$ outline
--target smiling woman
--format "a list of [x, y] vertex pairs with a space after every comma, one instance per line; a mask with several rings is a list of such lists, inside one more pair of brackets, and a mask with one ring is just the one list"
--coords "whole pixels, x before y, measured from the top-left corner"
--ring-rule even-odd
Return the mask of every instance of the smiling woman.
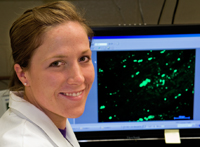
[[79, 146], [75, 136], [67, 119], [68, 118], [76, 118], [83, 114], [86, 100], [94, 79], [94, 68], [91, 59], [90, 43], [88, 38], [91, 38], [93, 34], [91, 29], [87, 25], [85, 21], [76, 11], [73, 5], [65, 1], [57, 1], [59, 2], [54, 2], [28, 10], [18, 19], [13, 24], [10, 30], [11, 43], [14, 62], [14, 72], [12, 81], [10, 87], [10, 108], [3, 116], [0, 120], [0, 146], [58, 146]]

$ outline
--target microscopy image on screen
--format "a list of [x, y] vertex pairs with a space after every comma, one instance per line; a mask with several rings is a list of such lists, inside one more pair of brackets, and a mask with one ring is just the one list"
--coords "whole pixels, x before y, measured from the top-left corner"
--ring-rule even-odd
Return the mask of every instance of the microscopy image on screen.
[[193, 119], [193, 108], [194, 86], [195, 60], [195, 49], [184, 50], [159, 50], [137, 51], [107, 51], [97, 52], [98, 72], [97, 76], [98, 78], [98, 106], [99, 122], [108, 122], [131, 121], [144, 121], [167, 120], [189, 120]]

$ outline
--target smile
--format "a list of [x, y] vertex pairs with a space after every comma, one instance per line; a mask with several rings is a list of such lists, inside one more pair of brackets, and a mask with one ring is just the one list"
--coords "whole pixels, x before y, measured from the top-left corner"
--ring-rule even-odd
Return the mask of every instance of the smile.
[[68, 96], [76, 97], [82, 94], [83, 92], [81, 90], [80, 92], [68, 93], [62, 93], [63, 95]]

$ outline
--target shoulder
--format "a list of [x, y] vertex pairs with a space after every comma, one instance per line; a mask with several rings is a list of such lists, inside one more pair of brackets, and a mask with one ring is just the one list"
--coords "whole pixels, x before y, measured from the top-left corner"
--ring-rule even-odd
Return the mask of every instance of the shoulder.
[[28, 146], [32, 147], [32, 146], [36, 147], [37, 146], [46, 146], [51, 147], [56, 146], [46, 134], [37, 126], [33, 123], [22, 116], [19, 116], [14, 113], [9, 109], [2, 117], [0, 120], [0, 147], [11, 147], [15, 146], [19, 147]]

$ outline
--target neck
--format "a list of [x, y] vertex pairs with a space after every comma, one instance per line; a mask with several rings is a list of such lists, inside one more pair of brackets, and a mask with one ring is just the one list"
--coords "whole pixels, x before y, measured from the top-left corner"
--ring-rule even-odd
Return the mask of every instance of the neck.
[[58, 119], [57, 117], [56, 121], [54, 121], [50, 118], [54, 123], [55, 124], [57, 128], [61, 129], [65, 129], [66, 127], [66, 120], [68, 119], [64, 118]]
[[30, 97], [27, 97], [27, 91], [25, 91], [24, 95], [24, 99], [34, 105], [39, 109], [45, 113], [51, 120], [56, 126], [58, 129], [65, 129], [66, 127], [66, 121], [68, 119], [55, 113], [53, 113], [50, 111], [42, 107], [40, 107], [40, 106], [35, 100], [34, 102], [34, 98], [30, 99]]

